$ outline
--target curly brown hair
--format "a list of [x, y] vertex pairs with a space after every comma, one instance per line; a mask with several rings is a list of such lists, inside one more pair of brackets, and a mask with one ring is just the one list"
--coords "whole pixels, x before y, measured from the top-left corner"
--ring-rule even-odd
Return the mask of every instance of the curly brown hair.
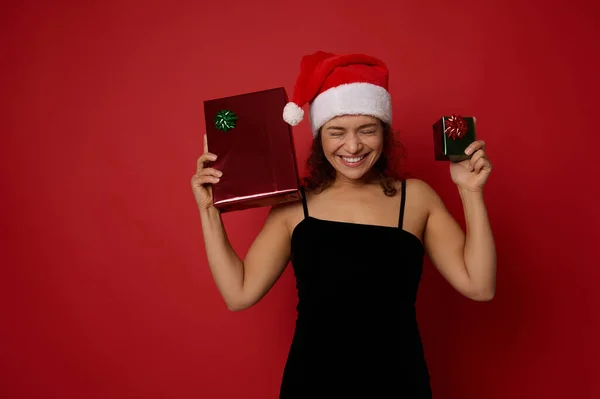
[[[397, 154], [403, 160], [405, 153], [405, 149], [401, 142], [395, 140], [395, 133], [389, 125], [382, 123], [383, 128], [384, 142], [382, 154], [372, 168], [377, 172], [379, 182], [386, 196], [394, 196], [397, 192], [395, 182], [401, 179], [401, 175], [397, 172], [395, 160]], [[334, 182], [336, 175], [336, 170], [330, 163], [326, 157], [323, 150], [321, 138], [321, 132], [320, 130], [315, 138], [314, 138], [306, 164], [308, 171], [308, 175], [302, 179], [302, 184], [305, 189], [317, 191], [317, 193], [321, 192], [328, 187]]]

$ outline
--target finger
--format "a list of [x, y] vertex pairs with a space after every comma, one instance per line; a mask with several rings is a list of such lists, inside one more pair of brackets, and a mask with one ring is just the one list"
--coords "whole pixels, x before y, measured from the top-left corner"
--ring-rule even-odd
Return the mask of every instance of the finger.
[[465, 153], [468, 155], [469, 155], [480, 149], [484, 149], [485, 147], [485, 142], [482, 140], [477, 140], [472, 143], [465, 149]]
[[221, 178], [223, 174], [221, 171], [214, 168], [205, 168], [197, 171], [197, 175], [202, 176], [212, 176], [216, 177]]
[[209, 184], [217, 184], [220, 180], [218, 177], [201, 175], [203, 176], [195, 175], [191, 178], [191, 182], [192, 186], [198, 186], [202, 185], [203, 186]]
[[491, 172], [492, 168], [492, 165], [488, 158], [485, 158], [485, 161], [482, 169], [487, 171], [490, 172]]
[[475, 163], [473, 171], [476, 173], [479, 173], [484, 167], [487, 161], [485, 158], [479, 158], [479, 160]]
[[203, 140], [204, 144], [204, 152], [207, 153], [208, 151], [207, 135], [205, 132]]
[[477, 162], [482, 158], [485, 158], [485, 152], [482, 150], [478, 150], [472, 155], [469, 161], [469, 165], [468, 167], [470, 171], [474, 170], [474, 167]]
[[213, 154], [209, 152], [206, 152], [200, 156], [197, 161], [197, 170], [200, 170], [204, 168], [206, 162], [210, 161], [214, 161], [213, 162], [217, 159], [217, 155]]

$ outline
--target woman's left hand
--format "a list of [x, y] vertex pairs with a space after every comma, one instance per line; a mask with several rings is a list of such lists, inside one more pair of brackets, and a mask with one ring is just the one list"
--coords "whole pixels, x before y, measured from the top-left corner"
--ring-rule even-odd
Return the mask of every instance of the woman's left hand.
[[475, 191], [479, 192], [483, 191], [484, 186], [492, 170], [492, 166], [485, 153], [485, 141], [479, 140], [470, 144], [465, 151], [467, 155], [472, 154], [471, 158], [462, 161], [450, 163], [450, 171], [452, 179], [458, 187], [470, 191]]

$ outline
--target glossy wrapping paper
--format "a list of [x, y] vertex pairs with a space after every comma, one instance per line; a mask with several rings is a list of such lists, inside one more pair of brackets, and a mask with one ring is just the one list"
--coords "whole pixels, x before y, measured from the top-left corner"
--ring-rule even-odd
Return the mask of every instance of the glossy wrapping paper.
[[213, 204], [222, 212], [226, 212], [273, 205], [300, 199], [297, 165], [291, 126], [283, 120], [282, 113], [288, 98], [283, 87], [260, 91], [205, 101], [204, 106], [208, 150], [218, 156], [217, 160], [209, 165], [223, 172], [220, 183], [213, 185]]
[[435, 160], [457, 162], [471, 157], [464, 153], [465, 149], [476, 140], [476, 117], [463, 117], [459, 115], [442, 116], [433, 126], [434, 156]]

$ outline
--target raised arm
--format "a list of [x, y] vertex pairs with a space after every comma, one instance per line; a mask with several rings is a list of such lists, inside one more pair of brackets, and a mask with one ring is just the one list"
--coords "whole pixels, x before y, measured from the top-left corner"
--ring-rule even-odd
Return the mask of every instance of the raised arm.
[[439, 196], [429, 187], [421, 183], [422, 188], [429, 207], [429, 214], [424, 234], [424, 244], [428, 255], [433, 264], [442, 275], [458, 292], [471, 299], [478, 301], [489, 301], [494, 297], [496, 282], [496, 259], [494, 242], [482, 193], [460, 192], [465, 214], [467, 234], [465, 234], [457, 222], [447, 210]]
[[479, 140], [470, 144], [465, 153], [472, 156], [468, 159], [450, 164], [450, 170], [453, 181], [456, 183], [463, 206], [466, 225], [466, 235], [447, 210], [439, 196], [426, 184], [420, 184], [422, 195], [428, 207], [429, 214], [424, 235], [425, 246], [432, 262], [453, 287], [467, 297], [479, 301], [489, 301], [494, 297], [496, 288], [496, 250], [492, 231], [484, 199], [483, 190], [492, 168], [484, 150], [485, 142]]
[[252, 244], [244, 260], [240, 259], [231, 246], [218, 211], [213, 208], [200, 211], [204, 239], [209, 266], [215, 282], [228, 308], [233, 311], [243, 310], [255, 304], [264, 297], [284, 270], [289, 261], [290, 255], [290, 234], [285, 222], [285, 211], [274, 207], [269, 213], [263, 227]]
[[203, 235], [209, 266], [215, 282], [228, 308], [233, 311], [245, 309], [253, 305], [261, 299], [273, 285], [286, 267], [290, 257], [290, 235], [288, 226], [286, 222], [286, 216], [289, 211], [290, 206], [275, 207], [269, 212], [265, 224], [253, 243], [243, 262], [232, 248], [223, 225], [220, 213], [213, 205], [212, 190], [212, 185], [219, 182], [222, 172], [206, 166], [208, 162], [216, 160], [217, 156], [209, 152], [205, 135], [204, 152], [197, 161], [197, 171], [190, 181], [201, 218]]

